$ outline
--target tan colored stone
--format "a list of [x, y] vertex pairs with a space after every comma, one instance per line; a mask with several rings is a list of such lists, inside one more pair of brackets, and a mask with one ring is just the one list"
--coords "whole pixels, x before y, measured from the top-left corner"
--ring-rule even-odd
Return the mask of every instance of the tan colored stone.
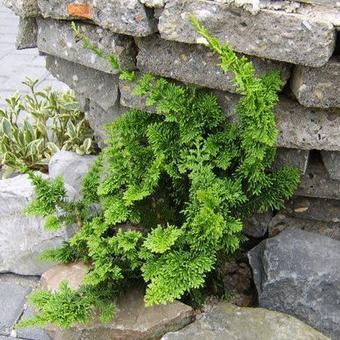
[[41, 284], [42, 288], [47, 290], [54, 291], [58, 290], [59, 286], [63, 281], [67, 281], [68, 285], [73, 289], [78, 289], [84, 278], [88, 270], [88, 268], [85, 264], [81, 263], [73, 263], [71, 264], [60, 264], [53, 267], [44, 273], [41, 278]]
[[153, 339], [158, 339], [168, 332], [178, 330], [190, 323], [193, 319], [193, 312], [192, 308], [180, 302], [175, 302], [165, 305], [160, 305], [149, 307], [144, 307], [143, 290], [135, 288], [130, 290], [118, 300], [116, 316], [113, 321], [109, 323], [102, 323], [94, 321], [88, 325], [79, 325], [70, 329], [58, 329], [54, 327], [47, 330], [52, 339], [57, 340], [105, 340], [112, 339], [116, 340]]

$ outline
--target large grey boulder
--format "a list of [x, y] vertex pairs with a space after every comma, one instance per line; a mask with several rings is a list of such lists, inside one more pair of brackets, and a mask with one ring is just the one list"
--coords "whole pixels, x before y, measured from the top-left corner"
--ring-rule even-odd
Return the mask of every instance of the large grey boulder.
[[67, 151], [60, 151], [53, 155], [49, 162], [48, 169], [49, 167], [49, 175], [51, 178], [55, 178], [58, 176], [63, 176], [65, 184], [73, 187], [78, 198], [83, 177], [85, 176], [91, 167], [97, 156], [89, 155], [79, 155], [73, 152]]
[[[28, 204], [34, 197], [34, 191], [30, 181], [27, 175], [20, 175], [13, 178], [0, 180], [0, 272], [11, 272], [24, 275], [39, 275], [52, 265], [41, 261], [39, 257], [43, 250], [54, 248], [62, 244], [63, 241], [68, 238], [68, 231], [64, 229], [54, 232], [44, 230], [44, 223], [42, 219], [25, 215], [24, 210]], [[67, 188], [69, 194], [74, 195], [72, 188]]]
[[280, 11], [266, 9], [262, 9], [254, 13], [232, 5], [235, 2], [198, 0], [169, 0], [160, 18], [158, 27], [163, 39], [189, 43], [201, 43], [205, 40], [200, 37], [190, 20], [190, 15], [196, 16], [210, 32], [218, 38], [221, 42], [230, 44], [236, 51], [255, 56], [315, 67], [324, 65], [332, 55], [335, 44], [335, 30], [332, 23], [318, 16], [313, 17], [302, 13], [288, 13], [284, 10]]
[[236, 340], [253, 340], [257, 339], [266, 340], [325, 340], [329, 338], [295, 318], [288, 315], [260, 308], [241, 308], [225, 302], [219, 304], [210, 312], [206, 314], [198, 320], [181, 330], [176, 332], [169, 333], [163, 336], [162, 340], [194, 340], [198, 339], [203, 340], [227, 340], [231, 339]]
[[259, 303], [261, 307], [283, 312], [293, 315], [315, 328], [336, 339], [340, 339], [340, 242], [325, 236], [296, 229], [287, 229], [275, 237], [264, 241], [250, 251], [248, 255], [258, 293]]

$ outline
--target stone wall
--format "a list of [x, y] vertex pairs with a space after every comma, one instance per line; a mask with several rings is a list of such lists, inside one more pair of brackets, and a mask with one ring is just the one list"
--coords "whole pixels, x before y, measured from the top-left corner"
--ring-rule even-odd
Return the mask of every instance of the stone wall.
[[[143, 100], [132, 95], [132, 84], [120, 80], [108, 63], [82, 47], [82, 42], [77, 40], [72, 33], [71, 20], [75, 20], [87, 37], [108, 53], [116, 55], [125, 69], [152, 73], [186, 83], [195, 84], [212, 90], [227, 113], [231, 115], [238, 100], [231, 74], [223, 74], [218, 65], [218, 58], [200, 43], [204, 43], [190, 23], [189, 15], [193, 14], [216, 36], [223, 42], [229, 43], [236, 51], [249, 57], [253, 62], [259, 75], [272, 70], [280, 70], [285, 84], [276, 112], [279, 135], [278, 141], [279, 151], [276, 166], [287, 164], [298, 166], [303, 174], [302, 181], [294, 199], [288, 203], [285, 215], [295, 218], [295, 223], [304, 227], [306, 219], [322, 223], [331, 221], [335, 229], [339, 228], [340, 222], [340, 38], [340, 9], [337, 1], [327, 0], [289, 1], [248, 0], [76, 0], [4, 0], [21, 18], [20, 48], [36, 46], [46, 57], [46, 67], [52, 74], [75, 90], [90, 123], [95, 131], [100, 145], [104, 145], [104, 125], [129, 108], [144, 108]], [[262, 225], [256, 236], [263, 236], [268, 229]], [[282, 215], [279, 220], [282, 225]]]

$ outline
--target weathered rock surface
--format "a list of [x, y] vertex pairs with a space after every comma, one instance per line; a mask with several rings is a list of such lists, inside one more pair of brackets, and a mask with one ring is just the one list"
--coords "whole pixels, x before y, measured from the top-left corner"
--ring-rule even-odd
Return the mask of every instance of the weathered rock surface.
[[21, 17], [19, 23], [19, 28], [16, 41], [16, 48], [19, 50], [29, 48], [36, 48], [37, 46], [37, 39], [38, 29], [36, 21], [36, 19], [34, 18], [28, 17], [30, 18], [25, 18]]
[[31, 288], [26, 286], [22, 286], [18, 284], [10, 282], [0, 282], [0, 299], [1, 303], [0, 314], [0, 335], [9, 335], [10, 331], [16, 322], [22, 312], [24, 307], [25, 297], [31, 290]]
[[[220, 61], [219, 57], [206, 47], [201, 45], [190, 45], [162, 39], [157, 35], [137, 40], [137, 44], [139, 48], [137, 59], [137, 65], [140, 71], [145, 72], [149, 72], [161, 76], [168, 77], [182, 81], [182, 82], [196, 84], [205, 87], [217, 89], [231, 92], [235, 92], [236, 88], [232, 72], [224, 73], [219, 65]], [[290, 74], [290, 68], [287, 64], [253, 57], [249, 57], [253, 63], [259, 76], [274, 70], [281, 72], [283, 81], [286, 82]]]
[[47, 56], [46, 61], [46, 67], [51, 74], [61, 81], [65, 83], [79, 95], [97, 103], [105, 110], [117, 105], [119, 101], [118, 86], [118, 77], [115, 75], [109, 74], [74, 63], [60, 58], [56, 58], [51, 56]]
[[286, 204], [286, 210], [289, 215], [295, 217], [299, 218], [303, 218], [327, 222], [340, 222], [340, 200], [324, 199], [308, 197], [299, 197], [297, 196], [292, 199]]
[[[113, 74], [118, 73], [110, 64], [106, 59], [98, 56], [92, 51], [83, 47], [83, 43], [81, 39], [76, 38], [71, 26], [71, 22], [60, 21], [49, 19], [37, 19], [38, 25], [38, 49], [42, 52], [80, 64], [104, 72]], [[113, 33], [108, 30], [89, 24], [82, 23], [78, 25], [82, 33], [94, 44], [108, 54], [114, 55], [121, 64], [121, 67], [125, 69], [135, 69], [135, 48], [132, 38]]]
[[68, 233], [65, 229], [55, 232], [45, 231], [43, 227], [44, 222], [39, 218], [26, 216], [24, 210], [28, 204], [34, 197], [34, 191], [27, 175], [20, 175], [10, 179], [0, 180], [0, 272], [12, 272], [24, 275], [38, 275], [42, 273], [52, 265], [39, 260], [39, 256], [43, 250], [54, 248], [58, 246], [68, 237]]
[[49, 175], [51, 178], [55, 178], [58, 176], [62, 176], [65, 183], [74, 188], [77, 194], [77, 197], [79, 197], [82, 180], [87, 173], [91, 167], [97, 156], [87, 155], [79, 155], [73, 152], [65, 151], [60, 151], [53, 155], [49, 162], [48, 169], [49, 167]]
[[340, 107], [340, 59], [337, 57], [333, 57], [326, 65], [317, 68], [311, 67], [297, 66], [294, 70], [291, 85], [292, 90], [300, 104], [307, 107], [316, 107], [325, 108]]
[[114, 120], [118, 118], [125, 110], [118, 103], [109, 108], [105, 110], [99, 105], [95, 101], [90, 101], [88, 110], [85, 113], [86, 118], [94, 132], [98, 146], [102, 149], [106, 144], [107, 133], [106, 130], [106, 126]]
[[315, 149], [318, 150], [339, 150], [340, 148], [339, 130], [340, 120], [340, 114], [335, 110], [320, 110], [303, 107], [294, 101], [284, 97], [281, 97], [279, 103], [275, 109], [279, 134], [277, 144], [281, 147], [309, 150]]
[[297, 189], [296, 194], [297, 196], [312, 197], [330, 199], [340, 199], [340, 181], [331, 179], [324, 165], [320, 162], [311, 162], [308, 166], [307, 170], [305, 175], [301, 177], [301, 181]]
[[17, 15], [24, 18], [31, 17], [35, 17], [39, 15], [40, 11], [38, 5], [38, 1], [36, 0], [3, 0], [4, 5], [11, 9]]
[[57, 19], [70, 19], [79, 18], [90, 19], [99, 26], [109, 29], [114, 32], [124, 34], [136, 36], [147, 36], [157, 31], [157, 26], [156, 21], [152, 16], [152, 10], [146, 8], [142, 3], [137, 0], [125, 0], [119, 1], [109, 0], [83, 1], [85, 0], [77, 1], [76, 5], [84, 5], [83, 8], [86, 8], [86, 16], [82, 11], [80, 6], [79, 7], [79, 12], [71, 10], [70, 5], [75, 5], [73, 0], [60, 1], [58, 0], [38, 0], [43, 17], [51, 17]]
[[303, 219], [291, 217], [280, 213], [273, 217], [269, 224], [268, 231], [269, 236], [271, 237], [275, 236], [284, 230], [288, 228], [293, 228], [317, 233], [321, 235], [327, 236], [340, 241], [340, 222], [328, 222], [320, 221], [309, 219]]
[[273, 212], [268, 212], [264, 213], [258, 213], [254, 214], [251, 218], [247, 219], [244, 223], [244, 227], [243, 232], [244, 232], [246, 236], [248, 236], [256, 238], [260, 238], [265, 236], [268, 230], [268, 226], [273, 216]]
[[[193, 311], [191, 307], [179, 302], [175, 302], [165, 305], [159, 305], [145, 308], [144, 304], [143, 293], [141, 289], [132, 289], [118, 299], [116, 315], [111, 323], [104, 323], [94, 320], [88, 325], [80, 325], [67, 330], [49, 326], [47, 330], [52, 339], [74, 340], [79, 339], [94, 339], [98, 340], [115, 339], [156, 339], [168, 332], [178, 330], [185, 326], [193, 320]], [[78, 287], [84, 278], [87, 267], [79, 264], [66, 265], [54, 267], [42, 276], [42, 286], [47, 289], [54, 290], [66, 279], [74, 289]]]
[[288, 229], [273, 238], [264, 241], [248, 253], [249, 260], [253, 270], [255, 284], [257, 288], [260, 306], [294, 315], [308, 324], [336, 339], [340, 337], [340, 242], [324, 236], [296, 229]]
[[338, 151], [330, 152], [326, 151], [322, 151], [321, 154], [323, 163], [326, 168], [330, 178], [334, 180], [340, 180], [340, 152]]
[[71, 264], [60, 264], [55, 266], [51, 268], [47, 271], [42, 274], [40, 283], [42, 288], [47, 290], [54, 291], [58, 290], [59, 286], [63, 281], [67, 281], [69, 287], [75, 290], [79, 288], [85, 277], [87, 272], [88, 272], [88, 268], [85, 264], [81, 263], [73, 263]]
[[179, 0], [171, 0], [166, 4], [158, 25], [161, 36], [165, 39], [189, 43], [200, 43], [204, 41], [198, 34], [190, 21], [190, 15], [196, 16], [206, 27], [210, 33], [214, 35], [223, 43], [229, 43], [236, 51], [251, 55], [298, 64], [312, 66], [322, 66], [327, 62], [332, 54], [335, 44], [335, 30], [332, 24], [322, 19], [313, 18], [299, 14], [288, 13], [284, 11], [260, 10], [255, 15], [249, 12], [218, 1], [190, 0], [183, 2]]
[[162, 8], [165, 4], [166, 0], [138, 0], [143, 4], [145, 4], [145, 6], [155, 8]]
[[198, 320], [180, 331], [166, 334], [161, 340], [193, 340], [200, 339], [204, 340], [219, 339], [250, 340], [258, 339], [265, 340], [292, 340], [323, 340], [330, 339], [292, 316], [260, 308], [242, 308], [223, 302], [218, 305], [211, 311]]
[[279, 148], [277, 151], [276, 159], [274, 163], [273, 168], [274, 170], [278, 170], [284, 166], [291, 166], [300, 169], [301, 173], [301, 174], [305, 174], [307, 168], [309, 156], [309, 150], [290, 149], [286, 148]]

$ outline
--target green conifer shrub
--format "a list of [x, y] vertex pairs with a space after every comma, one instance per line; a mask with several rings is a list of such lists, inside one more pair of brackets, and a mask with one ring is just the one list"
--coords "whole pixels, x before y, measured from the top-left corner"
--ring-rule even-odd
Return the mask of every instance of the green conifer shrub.
[[71, 203], [66, 196], [61, 178], [51, 182], [30, 172], [38, 196], [28, 209], [30, 213], [45, 217], [49, 228], [55, 229], [63, 225], [77, 224], [79, 230], [63, 247], [44, 254], [44, 258], [63, 263], [81, 261], [89, 265], [90, 269], [79, 291], [71, 291], [65, 283], [57, 293], [37, 291], [30, 298], [40, 312], [36, 318], [23, 324], [28, 325], [52, 322], [62, 327], [68, 327], [77, 322], [86, 322], [95, 311], [101, 310], [106, 321], [109, 317], [111, 304], [119, 292], [133, 283], [145, 282], [145, 305], [164, 304], [180, 298], [203, 287], [207, 277], [214, 269], [217, 262], [238, 249], [242, 235], [242, 221], [255, 212], [282, 208], [286, 199], [292, 196], [298, 184], [299, 170], [286, 167], [272, 172], [271, 166], [275, 158], [277, 131], [273, 109], [277, 102], [282, 83], [278, 72], [256, 77], [253, 65], [244, 57], [238, 57], [229, 46], [222, 45], [204, 29], [197, 20], [192, 19], [198, 31], [206, 40], [209, 47], [220, 56], [223, 72], [233, 71], [241, 99], [236, 109], [237, 118], [231, 122], [212, 94], [196, 87], [179, 85], [145, 73], [139, 81], [134, 94], [147, 97], [147, 105], [154, 107], [155, 113], [131, 109], [108, 127], [107, 145], [84, 180], [81, 200]]

